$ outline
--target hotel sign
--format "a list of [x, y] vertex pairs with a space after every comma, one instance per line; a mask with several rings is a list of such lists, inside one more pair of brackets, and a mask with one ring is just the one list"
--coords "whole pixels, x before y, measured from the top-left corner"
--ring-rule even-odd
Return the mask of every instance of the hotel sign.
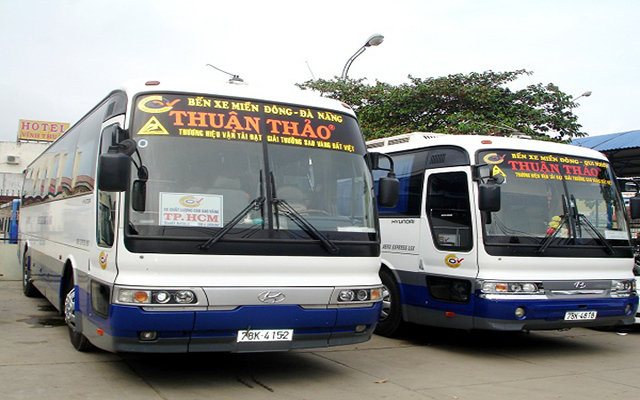
[[19, 120], [18, 141], [40, 141], [53, 142], [70, 127], [69, 123], [50, 122], [42, 121], [24, 120]]

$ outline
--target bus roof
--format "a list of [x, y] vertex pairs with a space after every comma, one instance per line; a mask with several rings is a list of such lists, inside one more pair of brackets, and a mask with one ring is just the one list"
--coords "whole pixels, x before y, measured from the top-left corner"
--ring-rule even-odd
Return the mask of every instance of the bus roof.
[[511, 149], [521, 151], [534, 151], [539, 152], [571, 155], [607, 161], [609, 160], [601, 153], [591, 149], [553, 142], [513, 137], [507, 137], [472, 135], [458, 135], [424, 132], [411, 133], [367, 141], [367, 147], [369, 151], [387, 153], [436, 146], [456, 146], [466, 149], [472, 155], [481, 150], [498, 149]]
[[314, 92], [298, 89], [294, 87], [264, 87], [240, 83], [224, 83], [208, 78], [196, 79], [198, 78], [168, 77], [162, 79], [154, 80], [134, 79], [124, 82], [120, 89], [124, 91], [130, 96], [143, 92], [184, 92], [199, 95], [209, 95], [236, 98], [241, 100], [248, 99], [257, 101], [292, 104], [325, 109], [349, 114], [355, 116], [354, 112], [350, 106], [345, 103], [336, 100], [323, 97]]

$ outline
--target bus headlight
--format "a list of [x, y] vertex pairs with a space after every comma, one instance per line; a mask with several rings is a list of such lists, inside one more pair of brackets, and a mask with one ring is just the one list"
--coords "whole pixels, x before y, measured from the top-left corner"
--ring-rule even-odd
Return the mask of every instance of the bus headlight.
[[197, 295], [191, 290], [161, 290], [163, 289], [153, 290], [129, 289], [120, 288], [117, 293], [116, 301], [117, 303], [138, 305], [180, 305], [197, 303]]
[[154, 296], [155, 302], [162, 304], [166, 304], [167, 303], [171, 300], [171, 296], [169, 292], [165, 291], [159, 291], [154, 293]]
[[611, 296], [618, 298], [630, 297], [636, 293], [636, 285], [635, 280], [612, 280], [611, 287]]
[[503, 282], [483, 281], [480, 286], [482, 294], [543, 294], [544, 292], [543, 286], [541, 282]]
[[188, 304], [193, 303], [195, 299], [195, 295], [192, 291], [188, 290], [180, 290], [175, 293], [175, 299], [176, 303], [183, 304]]
[[380, 301], [382, 297], [382, 289], [383, 288], [379, 287], [374, 288], [336, 288], [337, 293], [334, 298], [337, 303], [349, 303], [353, 304], [364, 303], [368, 303]]
[[355, 298], [355, 294], [353, 290], [341, 290], [338, 296], [338, 300], [341, 302], [346, 302], [353, 301]]

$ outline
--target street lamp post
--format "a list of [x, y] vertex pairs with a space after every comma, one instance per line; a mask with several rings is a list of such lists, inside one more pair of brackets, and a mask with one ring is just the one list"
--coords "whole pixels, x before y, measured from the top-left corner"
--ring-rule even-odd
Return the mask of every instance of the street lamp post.
[[584, 93], [577, 97], [572, 100], [574, 102], [578, 99], [582, 97], [587, 97], [591, 96], [592, 92], [593, 91], [585, 91]]
[[343, 69], [341, 78], [343, 79], [347, 78], [348, 71], [353, 61], [369, 47], [373, 46], [377, 46], [381, 44], [384, 40], [384, 36], [380, 34], [373, 34], [367, 41], [352, 57], [348, 60]]

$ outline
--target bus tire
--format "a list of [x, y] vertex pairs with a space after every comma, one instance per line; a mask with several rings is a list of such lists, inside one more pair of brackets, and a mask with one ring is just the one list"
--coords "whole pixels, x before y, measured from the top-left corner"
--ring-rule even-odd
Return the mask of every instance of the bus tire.
[[22, 274], [22, 284], [23, 294], [27, 297], [38, 297], [40, 294], [38, 290], [34, 285], [31, 277], [30, 260], [30, 256], [26, 250], [23, 257]]
[[400, 296], [400, 292], [396, 281], [392, 273], [388, 270], [384, 268], [380, 270], [380, 276], [383, 286], [383, 301], [381, 318], [374, 332], [379, 335], [387, 337], [393, 337], [401, 334], [407, 323], [403, 320]]
[[84, 335], [76, 330], [76, 322], [75, 307], [76, 303], [75, 288], [73, 277], [68, 282], [65, 290], [64, 307], [63, 312], [65, 321], [68, 327], [70, 342], [77, 351], [84, 352], [91, 350], [94, 347]]

